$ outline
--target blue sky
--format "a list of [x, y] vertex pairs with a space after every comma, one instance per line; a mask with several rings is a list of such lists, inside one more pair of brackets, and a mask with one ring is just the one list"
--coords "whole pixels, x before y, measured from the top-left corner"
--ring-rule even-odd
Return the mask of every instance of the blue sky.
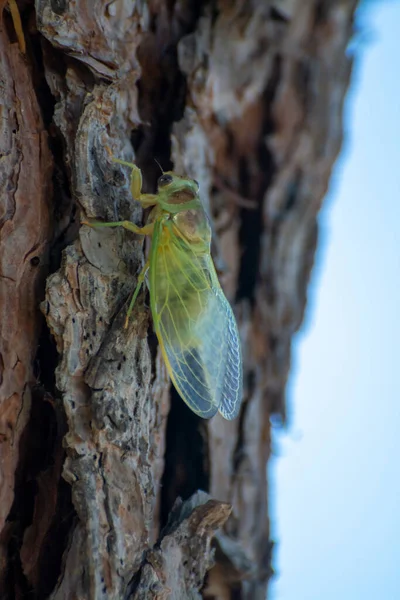
[[329, 197], [320, 218], [321, 242], [309, 297], [309, 306], [304, 329], [295, 339], [293, 370], [288, 390], [289, 430], [274, 429], [273, 459], [270, 466], [273, 539], [277, 542], [275, 557], [276, 578], [271, 585], [269, 599], [277, 600], [400, 600], [400, 230], [400, 2], [377, 2], [360, 16], [360, 26], [367, 35], [355, 41], [356, 63], [352, 86], [347, 98], [345, 116], [346, 139], [341, 157], [336, 167]]

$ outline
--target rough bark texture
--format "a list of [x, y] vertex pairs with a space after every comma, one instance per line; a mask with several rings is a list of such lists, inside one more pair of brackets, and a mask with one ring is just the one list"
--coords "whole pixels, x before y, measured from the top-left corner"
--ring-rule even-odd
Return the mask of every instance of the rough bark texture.
[[[317, 216], [341, 142], [343, 101], [352, 67], [345, 51], [351, 34], [356, 0], [207, 1], [131, 0], [40, 0], [28, 1], [19, 3], [27, 49], [21, 56], [11, 16], [1, 1], [0, 48], [1, 325], [0, 470], [0, 598], [71, 599], [173, 598], [264, 599], [272, 572], [266, 470], [270, 449], [270, 416], [276, 412], [285, 418], [285, 385], [289, 369], [291, 338], [301, 324], [317, 238]], [[234, 306], [241, 333], [244, 361], [244, 397], [240, 418], [229, 423], [218, 416], [206, 423], [189, 411], [171, 387], [152, 330], [146, 294], [141, 294], [129, 329], [123, 329], [127, 298], [134, 287], [147, 245], [139, 238], [122, 230], [97, 231], [79, 227], [80, 216], [141, 222], [141, 209], [130, 197], [128, 173], [110, 160], [109, 148], [115, 156], [136, 162], [144, 172], [144, 191], [153, 192], [158, 173], [155, 157], [163, 167], [197, 178], [214, 227], [213, 255], [226, 293]], [[38, 314], [39, 301], [47, 322]]]

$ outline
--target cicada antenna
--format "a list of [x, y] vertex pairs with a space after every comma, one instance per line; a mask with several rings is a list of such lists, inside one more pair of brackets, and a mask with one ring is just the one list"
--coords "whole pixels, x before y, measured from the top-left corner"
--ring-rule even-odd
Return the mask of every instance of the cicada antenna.
[[159, 167], [161, 171], [162, 174], [164, 174], [164, 172], [159, 162], [155, 157], [154, 159], [156, 163]]

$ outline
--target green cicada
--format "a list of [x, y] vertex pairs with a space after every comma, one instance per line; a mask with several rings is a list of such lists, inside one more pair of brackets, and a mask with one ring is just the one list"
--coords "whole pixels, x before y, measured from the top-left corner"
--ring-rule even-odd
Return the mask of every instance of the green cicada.
[[173, 172], [164, 172], [158, 181], [158, 194], [142, 194], [142, 172], [133, 164], [114, 159], [113, 160], [131, 169], [131, 191], [134, 199], [139, 201], [145, 208], [152, 206], [146, 225], [141, 228], [129, 221], [109, 222], [82, 222], [93, 227], [123, 227], [137, 234], [151, 236], [152, 242], [149, 257], [139, 277], [127, 314], [126, 326], [142, 284], [149, 270], [147, 281], [150, 293], [150, 304], [155, 330], [169, 374], [176, 389], [182, 398], [195, 413], [204, 418], [211, 418], [218, 411], [227, 419], [234, 419], [239, 411], [242, 395], [242, 360], [238, 330], [232, 310], [220, 286], [210, 252], [211, 230], [208, 218], [199, 197], [199, 184], [194, 180], [179, 176]]

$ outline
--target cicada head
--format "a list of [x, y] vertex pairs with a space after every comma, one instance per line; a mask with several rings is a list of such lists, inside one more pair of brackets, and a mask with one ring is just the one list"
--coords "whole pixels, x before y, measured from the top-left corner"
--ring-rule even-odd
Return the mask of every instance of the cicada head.
[[175, 214], [184, 210], [195, 209], [202, 205], [199, 196], [199, 183], [195, 180], [180, 176], [171, 171], [163, 173], [158, 180], [158, 203], [164, 211]]
[[196, 180], [182, 177], [170, 171], [165, 173], [158, 179], [158, 203], [162, 210], [170, 214], [176, 236], [185, 239], [188, 244], [201, 244], [203, 250], [209, 249], [211, 238], [211, 229], [208, 218], [200, 200], [199, 193], [199, 185]]

